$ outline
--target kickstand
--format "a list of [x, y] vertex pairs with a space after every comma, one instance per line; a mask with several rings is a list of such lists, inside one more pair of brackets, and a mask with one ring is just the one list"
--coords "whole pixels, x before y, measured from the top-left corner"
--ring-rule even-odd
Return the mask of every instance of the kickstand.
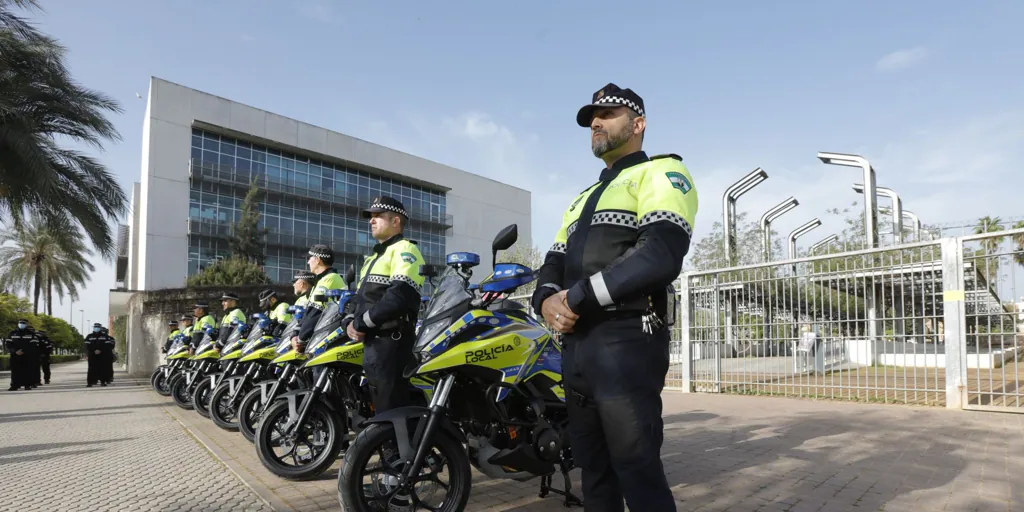
[[568, 508], [574, 506], [583, 506], [583, 501], [571, 492], [572, 484], [566, 466], [562, 463], [562, 473], [564, 480], [564, 491], [552, 488], [552, 475], [546, 475], [541, 477], [541, 489], [539, 495], [540, 498], [545, 498], [550, 492], [564, 497], [563, 505]]

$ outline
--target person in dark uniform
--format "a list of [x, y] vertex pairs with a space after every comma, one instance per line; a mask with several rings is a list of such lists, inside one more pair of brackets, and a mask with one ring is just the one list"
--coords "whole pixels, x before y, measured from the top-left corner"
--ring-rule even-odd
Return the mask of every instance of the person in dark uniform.
[[27, 353], [30, 348], [31, 341], [34, 336], [28, 329], [28, 321], [24, 319], [20, 319], [15, 330], [11, 331], [6, 340], [6, 351], [10, 354], [11, 376], [11, 382], [9, 391], [15, 391], [19, 388], [23, 388], [27, 390], [31, 389], [31, 383], [28, 378], [28, 370]]
[[309, 257], [307, 261], [310, 271], [314, 274], [313, 279], [315, 283], [313, 289], [309, 294], [309, 300], [306, 304], [304, 314], [300, 322], [298, 334], [292, 338], [292, 348], [299, 352], [303, 351], [327, 305], [326, 293], [330, 290], [347, 290], [347, 285], [333, 266], [334, 258], [332, 249], [324, 244], [315, 244], [308, 252]]
[[43, 377], [43, 382], [49, 385], [51, 376], [50, 361], [50, 357], [53, 352], [54, 346], [44, 330], [40, 330], [36, 332], [36, 334], [39, 341], [39, 362]]
[[88, 359], [87, 382], [87, 387], [92, 387], [95, 383], [100, 382], [105, 375], [102, 369], [105, 352], [105, 346], [106, 337], [102, 332], [102, 325], [99, 323], [93, 323], [93, 332], [86, 336], [84, 342]]
[[37, 388], [41, 383], [41, 373], [39, 356], [40, 352], [40, 340], [33, 326], [28, 326], [27, 329], [32, 335], [29, 345], [27, 364], [27, 377], [31, 383], [31, 388]]
[[102, 367], [104, 380], [103, 378], [104, 385], [111, 384], [114, 376], [113, 363], [117, 361], [117, 355], [115, 350], [116, 342], [114, 338], [109, 335], [109, 330], [107, 327], [103, 327], [101, 331], [104, 337], [103, 343], [102, 345], [106, 359]]
[[161, 348], [161, 353], [165, 353], [168, 351], [174, 340], [182, 332], [179, 328], [179, 324], [177, 320], [172, 319], [168, 323], [169, 332], [166, 339], [164, 344]]
[[371, 254], [366, 257], [359, 275], [355, 315], [345, 326], [348, 334], [352, 339], [364, 342], [364, 368], [376, 414], [409, 404], [411, 395], [401, 373], [412, 356], [412, 346], [415, 340], [415, 326], [421, 300], [422, 287], [425, 279], [419, 272], [424, 258], [415, 243], [405, 238], [403, 233], [409, 219], [403, 204], [394, 198], [383, 196], [374, 200], [370, 207], [362, 212], [362, 217], [369, 219], [372, 235], [377, 242]]
[[661, 393], [669, 365], [669, 314], [674, 295], [670, 285], [679, 275], [689, 247], [699, 200], [690, 173], [676, 154], [649, 156], [641, 149], [646, 126], [644, 101], [633, 91], [609, 84], [594, 94], [591, 103], [578, 110], [577, 124], [591, 129], [592, 153], [606, 163], [597, 182], [578, 195], [565, 212], [561, 226], [541, 268], [532, 301], [535, 310], [540, 311], [550, 329], [564, 338], [562, 370], [569, 416], [570, 443], [575, 460], [582, 469], [584, 504], [586, 511], [624, 511], [624, 502], [632, 511], [657, 512], [677, 510], [660, 458], [663, 436]]

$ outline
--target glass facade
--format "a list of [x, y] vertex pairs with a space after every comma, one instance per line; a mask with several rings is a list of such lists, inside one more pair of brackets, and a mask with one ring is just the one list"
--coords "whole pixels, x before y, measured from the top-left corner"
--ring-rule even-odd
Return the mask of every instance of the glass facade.
[[402, 201], [410, 214], [410, 222], [406, 229], [406, 237], [416, 241], [428, 264], [442, 264], [445, 252], [445, 232], [453, 224], [446, 212], [446, 197], [444, 192], [343, 166], [312, 159], [195, 128], [191, 140], [191, 188], [190, 193], [188, 272], [190, 276], [216, 259], [230, 254], [227, 238], [231, 225], [240, 218], [240, 207], [251, 179], [256, 177], [263, 193], [260, 226], [267, 228], [265, 272], [276, 282], [288, 282], [297, 270], [306, 269], [307, 249], [315, 243], [329, 244], [335, 252], [335, 267], [342, 272], [350, 264], [360, 265], [375, 243], [370, 234], [368, 222], [358, 214], [376, 196], [389, 195]]

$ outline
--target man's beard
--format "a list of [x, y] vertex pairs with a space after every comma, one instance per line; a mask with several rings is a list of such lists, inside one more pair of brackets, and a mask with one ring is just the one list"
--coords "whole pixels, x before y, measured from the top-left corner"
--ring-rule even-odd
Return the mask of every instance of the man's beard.
[[627, 123], [620, 131], [613, 133], [604, 130], [600, 130], [595, 132], [604, 134], [604, 137], [599, 139], [592, 139], [592, 150], [594, 155], [599, 158], [608, 153], [625, 145], [632, 134], [631, 125]]

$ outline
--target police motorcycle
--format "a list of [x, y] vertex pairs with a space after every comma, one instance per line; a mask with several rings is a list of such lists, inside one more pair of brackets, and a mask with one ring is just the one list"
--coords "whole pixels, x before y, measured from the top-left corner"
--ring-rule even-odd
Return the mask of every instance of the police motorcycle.
[[219, 365], [219, 353], [214, 340], [217, 330], [214, 326], [204, 326], [203, 331], [203, 336], [199, 345], [195, 350], [193, 354], [188, 357], [188, 367], [174, 375], [170, 383], [171, 395], [177, 405], [184, 409], [193, 409], [193, 396], [196, 385], [203, 377], [216, 370]]
[[237, 412], [238, 429], [247, 440], [254, 442], [259, 419], [276, 397], [289, 390], [300, 389], [308, 389], [311, 385], [307, 376], [307, 372], [299, 371], [299, 367], [304, 360], [304, 353], [298, 353], [292, 349], [291, 338], [299, 333], [299, 325], [305, 311], [305, 307], [292, 305], [286, 311], [293, 315], [292, 321], [286, 325], [271, 354], [266, 355], [271, 358], [267, 365], [269, 375], [255, 382], [254, 387], [245, 393], [239, 404]]
[[230, 324], [230, 333], [222, 348], [219, 349], [219, 363], [214, 371], [204, 376], [202, 380], [197, 383], [193, 395], [193, 407], [195, 411], [204, 417], [209, 418], [209, 406], [212, 392], [224, 378], [238, 375], [241, 371], [238, 360], [241, 356], [241, 350], [247, 342], [247, 336], [250, 329], [250, 325], [233, 320]]
[[166, 363], [157, 367], [154, 371], [151, 377], [151, 385], [156, 392], [163, 396], [171, 396], [170, 385], [171, 377], [187, 366], [189, 354], [188, 355], [187, 337], [180, 333], [175, 336], [166, 354]]
[[221, 380], [210, 395], [208, 410], [210, 419], [219, 427], [225, 430], [234, 431], [239, 429], [238, 416], [239, 406], [244, 396], [255, 387], [255, 383], [267, 378], [275, 378], [280, 367], [268, 364], [277, 356], [275, 349], [278, 342], [272, 335], [276, 323], [263, 313], [251, 314], [253, 324], [248, 333], [246, 342], [238, 353], [237, 368], [242, 370], [240, 376], [237, 371]]
[[[448, 511], [462, 511], [468, 502], [471, 484], [470, 464], [489, 477], [524, 481], [541, 476], [540, 498], [552, 493], [562, 495], [566, 506], [583, 504], [572, 492], [568, 472], [575, 467], [568, 441], [568, 413], [561, 381], [561, 344], [516, 302], [499, 298], [536, 279], [533, 270], [516, 263], [496, 263], [492, 274], [481, 283], [479, 297], [467, 290], [473, 267], [479, 264], [479, 256], [472, 253], [452, 253], [446, 259], [448, 267], [432, 295], [428, 311], [414, 346], [415, 361], [405, 373], [436, 383], [429, 407], [404, 407], [388, 411], [367, 420], [367, 424], [347, 450], [338, 481], [339, 500], [345, 510], [356, 512], [394, 509]], [[492, 242], [493, 253], [510, 248], [517, 240], [517, 226], [513, 224], [501, 231]], [[565, 480], [564, 490], [553, 489], [550, 484], [557, 465]], [[438, 478], [445, 468], [447, 479]]]

